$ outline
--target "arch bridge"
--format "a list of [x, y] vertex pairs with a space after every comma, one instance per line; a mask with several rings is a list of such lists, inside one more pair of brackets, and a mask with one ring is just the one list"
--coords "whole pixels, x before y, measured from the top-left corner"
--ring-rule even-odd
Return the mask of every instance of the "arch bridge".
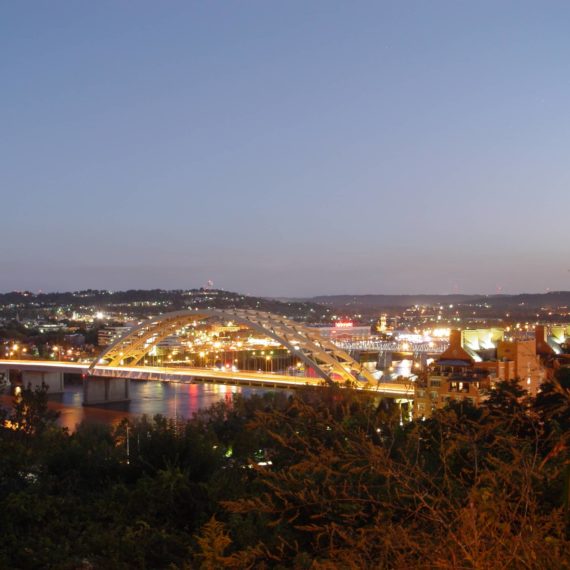
[[377, 382], [370, 372], [357, 362], [347, 353], [329, 341], [321, 337], [319, 333], [292, 320], [272, 313], [246, 309], [201, 309], [199, 310], [186, 310], [168, 313], [144, 321], [109, 346], [93, 361], [88, 370], [92, 374], [96, 368], [98, 374], [103, 368], [130, 367], [139, 366], [149, 352], [159, 343], [181, 331], [184, 327], [211, 319], [244, 325], [277, 342], [296, 356], [326, 382], [352, 382], [356, 380], [374, 386]]

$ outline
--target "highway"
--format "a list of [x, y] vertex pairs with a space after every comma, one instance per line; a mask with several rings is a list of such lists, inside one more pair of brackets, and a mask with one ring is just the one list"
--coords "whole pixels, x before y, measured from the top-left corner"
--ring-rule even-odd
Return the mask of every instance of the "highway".
[[[103, 365], [95, 367], [93, 376], [124, 378], [139, 380], [201, 382], [276, 388], [293, 389], [305, 386], [322, 386], [324, 381], [320, 378], [314, 378], [302, 376], [292, 376], [266, 372], [219, 370], [220, 369], [188, 367], [112, 366]], [[85, 375], [88, 379], [88, 372], [91, 362], [78, 362], [31, 360], [7, 360], [0, 360], [0, 370], [10, 369], [36, 371], [56, 370], [66, 373], [73, 373]], [[375, 386], [360, 384], [356, 388], [360, 390], [386, 396], [400, 398], [412, 398], [414, 393], [413, 383], [378, 382]]]

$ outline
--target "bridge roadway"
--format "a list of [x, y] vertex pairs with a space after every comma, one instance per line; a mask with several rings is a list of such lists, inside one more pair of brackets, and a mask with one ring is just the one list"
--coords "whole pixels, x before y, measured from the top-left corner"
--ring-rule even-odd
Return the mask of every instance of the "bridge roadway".
[[[247, 371], [228, 371], [215, 369], [188, 367], [110, 366], [95, 366], [92, 376], [102, 378], [116, 378], [138, 380], [197, 382], [275, 388], [293, 389], [305, 386], [322, 386], [322, 379], [302, 376], [291, 376], [274, 373]], [[82, 374], [89, 381], [87, 372], [92, 362], [74, 362], [30, 360], [0, 360], [0, 370], [13, 369], [22, 371], [39, 372], [49, 371]], [[373, 386], [359, 384], [356, 389], [392, 398], [412, 399], [414, 394], [414, 388], [412, 383], [380, 382]]]
[[372, 340], [363, 339], [359, 340], [348, 341], [334, 340], [335, 345], [341, 349], [349, 352], [354, 350], [365, 351], [371, 351], [403, 353], [426, 354], [438, 354], [442, 353], [449, 347], [448, 341], [425, 342], [393, 341]]

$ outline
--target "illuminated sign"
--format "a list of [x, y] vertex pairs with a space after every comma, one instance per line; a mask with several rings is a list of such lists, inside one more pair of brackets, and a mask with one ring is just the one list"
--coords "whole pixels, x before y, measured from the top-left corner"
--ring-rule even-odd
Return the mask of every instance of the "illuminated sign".
[[353, 327], [353, 323], [351, 322], [336, 322], [335, 324], [335, 328], [351, 328]]

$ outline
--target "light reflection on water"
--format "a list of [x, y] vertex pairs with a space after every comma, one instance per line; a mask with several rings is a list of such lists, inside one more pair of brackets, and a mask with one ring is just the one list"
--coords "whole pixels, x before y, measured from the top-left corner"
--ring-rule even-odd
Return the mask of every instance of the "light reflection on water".
[[116, 425], [124, 418], [134, 419], [145, 414], [150, 417], [159, 414], [172, 418], [191, 418], [194, 413], [215, 403], [224, 400], [230, 403], [234, 394], [250, 395], [256, 393], [261, 394], [269, 390], [212, 384], [188, 384], [154, 381], [130, 381], [130, 402], [99, 407], [90, 406], [86, 407], [82, 406], [83, 390], [81, 385], [66, 385], [64, 394], [50, 398], [49, 407], [60, 412], [58, 424], [73, 431], [80, 422]]

